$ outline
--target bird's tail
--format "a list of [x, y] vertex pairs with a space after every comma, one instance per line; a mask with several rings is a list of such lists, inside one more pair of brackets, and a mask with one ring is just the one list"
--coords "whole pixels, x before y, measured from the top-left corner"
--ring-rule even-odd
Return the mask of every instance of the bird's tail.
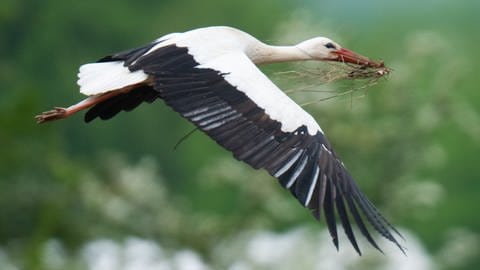
[[144, 82], [148, 79], [148, 75], [140, 70], [132, 72], [125, 66], [123, 61], [112, 61], [110, 62], [102, 62], [85, 64], [80, 67], [78, 75], [79, 78], [77, 82], [80, 87], [80, 91], [81, 93], [89, 96], [101, 94], [114, 90], [123, 88]]

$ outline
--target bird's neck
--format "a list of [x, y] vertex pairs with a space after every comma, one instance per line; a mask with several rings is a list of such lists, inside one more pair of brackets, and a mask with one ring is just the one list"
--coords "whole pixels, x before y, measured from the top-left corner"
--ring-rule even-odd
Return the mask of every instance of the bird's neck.
[[248, 52], [250, 59], [256, 64], [264, 64], [284, 62], [297, 61], [311, 60], [311, 56], [306, 53], [295, 46], [274, 46], [263, 44], [261, 44], [252, 49]]

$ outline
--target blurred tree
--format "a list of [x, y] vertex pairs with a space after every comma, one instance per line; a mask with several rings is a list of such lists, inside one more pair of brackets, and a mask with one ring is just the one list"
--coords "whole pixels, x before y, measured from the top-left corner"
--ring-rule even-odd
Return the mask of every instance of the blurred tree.
[[[473, 269], [480, 264], [480, 218], [475, 216], [480, 174], [476, 160], [480, 149], [478, 73], [475, 64], [480, 57], [477, 51], [478, 2], [461, 3], [440, 0], [433, 8], [429, 3], [372, 1], [367, 3], [328, 1], [203, 1], [23, 1], [4, 0], [0, 5], [0, 79], [3, 89], [0, 93], [0, 266], [13, 264], [22, 269], [49, 269], [53, 267], [45, 258], [45, 248], [59, 243], [65, 248], [68, 269], [85, 269], [79, 250], [87, 243], [101, 238], [122, 239], [131, 235], [156, 240], [165, 248], [174, 250], [186, 247], [199, 252], [210, 265], [226, 266], [230, 264], [216, 257], [227, 239], [238, 239], [241, 232], [260, 229], [284, 231], [303, 223], [316, 229], [321, 226], [264, 172], [253, 170], [238, 162], [200, 132], [194, 134], [174, 152], [173, 145], [193, 127], [159, 102], [139, 108], [130, 114], [122, 113], [110, 121], [96, 121], [86, 126], [80, 116], [61, 122], [39, 126], [34, 123], [33, 115], [53, 105], [71, 104], [80, 98], [75, 81], [78, 66], [113, 52], [140, 45], [166, 33], [210, 25], [233, 25], [269, 42], [290, 43], [318, 34], [334, 37], [345, 45], [372, 57], [382, 57], [395, 69], [390, 78], [363, 92], [306, 107], [319, 121], [335, 147], [366, 193], [397, 223], [417, 234], [442, 269]], [[343, 82], [318, 88], [338, 91], [360, 86], [365, 82]], [[318, 99], [319, 93], [291, 94], [298, 101]], [[282, 87], [288, 89], [297, 86], [281, 80]], [[271, 74], [278, 68], [264, 68]]]

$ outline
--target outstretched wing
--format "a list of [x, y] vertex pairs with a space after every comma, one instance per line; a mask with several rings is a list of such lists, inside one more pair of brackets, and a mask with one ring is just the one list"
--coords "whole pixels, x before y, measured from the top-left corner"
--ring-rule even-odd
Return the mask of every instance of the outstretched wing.
[[[351, 224], [352, 217], [360, 231], [375, 248], [379, 249], [369, 232], [364, 219], [380, 234], [394, 243], [403, 250], [391, 231], [398, 233], [378, 211], [359, 189], [346, 169], [334, 152], [323, 132], [313, 118], [272, 83], [243, 53], [237, 52], [226, 54], [205, 63], [197, 63], [187, 48], [170, 45], [149, 52], [133, 60], [126, 59], [129, 70], [133, 72], [141, 70], [153, 80], [152, 90], [176, 111], [189, 120], [222, 146], [233, 153], [234, 157], [256, 168], [264, 168], [295, 196], [300, 203], [311, 210], [317, 219], [323, 214], [334, 243], [338, 249], [338, 242], [336, 220], [337, 215], [348, 238], [358, 253], [360, 252]], [[122, 109], [121, 105], [113, 106], [117, 111]], [[112, 106], [99, 104], [99, 108]], [[102, 115], [93, 113], [90, 118]]]

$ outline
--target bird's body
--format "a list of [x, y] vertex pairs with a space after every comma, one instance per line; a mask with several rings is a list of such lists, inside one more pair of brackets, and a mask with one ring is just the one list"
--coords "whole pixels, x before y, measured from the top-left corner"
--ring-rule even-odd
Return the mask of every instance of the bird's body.
[[[294, 46], [268, 46], [245, 32], [229, 27], [209, 27], [198, 29], [183, 33], [174, 33], [157, 39], [145, 53], [146, 56], [151, 52], [160, 51], [171, 46], [182, 48], [188, 48], [188, 54], [192, 56], [197, 68], [210, 68], [226, 74], [225, 80], [238, 87], [261, 108], [266, 110], [268, 115], [282, 124], [282, 130], [291, 132], [303, 124], [307, 125], [309, 132], [314, 135], [320, 128], [315, 120], [279, 89], [263, 74], [252, 64], [261, 64], [269, 62], [308, 60], [309, 56], [298, 48]], [[114, 62], [95, 63], [83, 65], [80, 69], [79, 77], [80, 92], [89, 96], [96, 95], [148, 80], [148, 76], [142, 69], [132, 72], [124, 65], [124, 61], [112, 61]], [[203, 44], [197, 47], [196, 44]], [[278, 107], [283, 109], [273, 109]]]
[[361, 192], [332, 148], [320, 127], [314, 119], [267, 78], [255, 65], [288, 61], [321, 60], [350, 62], [359, 65], [376, 67], [382, 65], [345, 49], [327, 38], [319, 37], [302, 42], [294, 46], [274, 46], [266, 45], [247, 33], [231, 27], [207, 27], [186, 32], [166, 35], [145, 46], [104, 57], [97, 62], [84, 65], [80, 68], [79, 81], [81, 92], [89, 96], [86, 100], [65, 109], [59, 108], [36, 117], [39, 122], [64, 118], [78, 111], [90, 108], [85, 117], [87, 123], [95, 118], [109, 119], [122, 110], [130, 111], [143, 102], [152, 102], [157, 99], [161, 99], [235, 156], [255, 168], [264, 168], [297, 198], [301, 204], [312, 210], [316, 218], [320, 218], [322, 211], [335, 244], [338, 248], [338, 241], [335, 217], [335, 211], [352, 245], [360, 252], [350, 224], [349, 211], [360, 231], [372, 245], [378, 248], [362, 219], [362, 215], [382, 235], [400, 246], [389, 230], [395, 230], [379, 213], [368, 199]]

